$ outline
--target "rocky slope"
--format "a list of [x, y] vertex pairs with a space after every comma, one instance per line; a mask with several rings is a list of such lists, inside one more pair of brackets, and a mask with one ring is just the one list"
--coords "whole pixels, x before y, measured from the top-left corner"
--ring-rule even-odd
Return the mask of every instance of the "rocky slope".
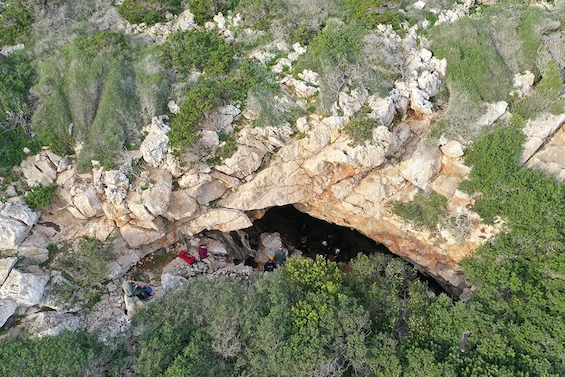
[[[127, 322], [121, 311], [119, 279], [142, 258], [156, 249], [176, 243], [181, 238], [195, 239], [202, 230], [235, 231], [251, 226], [253, 220], [270, 207], [291, 204], [314, 217], [355, 229], [387, 247], [459, 294], [467, 285], [458, 263], [500, 231], [501, 225], [487, 225], [471, 210], [475, 199], [456, 189], [471, 169], [463, 164], [464, 145], [456, 140], [431, 141], [427, 136], [437, 117], [430, 98], [437, 94], [445, 74], [446, 62], [432, 56], [430, 51], [417, 45], [417, 27], [411, 28], [403, 39], [389, 27], [377, 30], [382, 40], [405, 50], [407, 73], [386, 98], [381, 98], [354, 90], [341, 92], [330, 117], [313, 114], [297, 119], [295, 126], [252, 128], [255, 113], [231, 105], [210, 111], [202, 125], [201, 139], [181, 157], [169, 153], [166, 119], [157, 116], [146, 129], [147, 135], [138, 151], [125, 151], [118, 168], [110, 170], [102, 168], [95, 161], [91, 172], [78, 174], [73, 156], [56, 156], [48, 150], [27, 158], [20, 166], [28, 186], [58, 184], [54, 203], [40, 212], [31, 211], [17, 195], [0, 204], [0, 326], [14, 313], [32, 313], [42, 321], [51, 314], [38, 313], [40, 305], [66, 312], [50, 302], [49, 291], [57, 274], [38, 266], [49, 259], [48, 244], [70, 244], [83, 235], [103, 240], [114, 239], [114, 248], [107, 288], [109, 293], [98, 306], [100, 321], [121, 317], [120, 324]], [[522, 161], [525, 165], [541, 169], [564, 179], [565, 161], [559, 151], [563, 144], [565, 116], [544, 115], [525, 127], [527, 142]], [[419, 190], [434, 191], [448, 199], [450, 221], [441, 222], [433, 231], [416, 226], [393, 214], [390, 209], [392, 202], [410, 202]], [[280, 74], [280, 84], [299, 106], [304, 106], [304, 99], [319, 91], [316, 73], [306, 70], [297, 78], [282, 74], [284, 66], [290, 66], [305, 49], [300, 46], [281, 46], [280, 52], [287, 54], [271, 68]], [[373, 130], [372, 139], [363, 145], [354, 146], [343, 130], [352, 115], [364, 106], [370, 108], [370, 116], [383, 124]], [[237, 152], [216, 166], [205, 163], [220, 145], [219, 133], [234, 129], [239, 118], [246, 126], [237, 132]], [[501, 117], [509, 116], [506, 103], [488, 104], [488, 112], [476, 122], [487, 128]], [[237, 21], [219, 15], [209, 28], [216, 28], [229, 40], [229, 24]], [[168, 30], [160, 25], [149, 30], [128, 27], [127, 32], [166, 36]], [[188, 12], [171, 22], [173, 29], [194, 27]], [[172, 284], [175, 274], [163, 272], [163, 281], [154, 281], [157, 286]], [[517, 89], [526, 93], [530, 83], [518, 80]], [[256, 50], [249, 55], [264, 60], [267, 52]], [[439, 18], [446, 22], [458, 17], [456, 12]], [[211, 252], [223, 255], [229, 252], [219, 246]], [[59, 328], [77, 326], [70, 317], [69, 323]], [[113, 310], [102, 315], [108, 306]]]

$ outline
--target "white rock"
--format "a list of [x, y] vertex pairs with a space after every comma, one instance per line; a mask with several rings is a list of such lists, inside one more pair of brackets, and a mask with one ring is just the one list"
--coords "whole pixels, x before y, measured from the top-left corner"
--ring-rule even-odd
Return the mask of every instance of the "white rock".
[[11, 250], [16, 249], [19, 244], [23, 241], [29, 232], [31, 228], [25, 225], [21, 222], [16, 220], [10, 219], [0, 218], [0, 250]]
[[229, 232], [233, 230], [245, 229], [253, 225], [249, 218], [244, 214], [246, 213], [237, 210], [227, 209], [210, 209], [210, 210], [184, 225], [180, 227], [184, 234], [196, 234], [206, 229], [216, 229], [225, 232]]
[[204, 130], [200, 131], [201, 136], [198, 143], [205, 147], [211, 148], [216, 147], [220, 144], [219, 137], [217, 132], [213, 130]]
[[401, 162], [400, 166], [400, 170], [403, 177], [410, 182], [421, 189], [426, 190], [434, 176], [438, 173], [441, 163], [441, 155], [439, 152], [439, 148], [428, 148], [422, 143], [418, 150], [414, 152], [410, 159]]
[[426, 3], [420, 0], [416, 1], [413, 5], [414, 9], [420, 10], [424, 8], [426, 4]]
[[418, 85], [420, 89], [427, 93], [428, 96], [431, 97], [435, 96], [438, 92], [440, 88], [441, 84], [438, 72], [431, 72], [424, 70], [420, 75], [418, 79]]
[[25, 48], [24, 44], [18, 44], [16, 45], [12, 45], [2, 46], [2, 48], [0, 50], [0, 54], [7, 56], [16, 51], [21, 50]]
[[432, 114], [432, 104], [429, 100], [428, 94], [420, 89], [412, 88], [410, 91], [410, 106], [416, 113], [423, 114]]
[[149, 133], [141, 144], [140, 149], [144, 160], [152, 166], [156, 168], [160, 166], [165, 161], [168, 151], [169, 137], [165, 134], [171, 129], [163, 123], [162, 117], [153, 117], [152, 122], [148, 129]]
[[219, 13], [213, 17], [213, 21], [216, 22], [217, 25], [220, 30], [224, 29], [226, 24], [226, 20], [222, 13]]
[[180, 111], [180, 106], [173, 100], [172, 100], [168, 102], [167, 106], [169, 110], [173, 114], [178, 114]]
[[148, 211], [154, 216], [159, 216], [166, 213], [169, 207], [170, 203], [172, 188], [172, 175], [167, 171], [159, 169], [152, 169], [149, 175], [150, 187], [142, 192], [142, 196], [143, 202]]
[[309, 127], [307, 119], [307, 117], [301, 117], [297, 119], [296, 124], [298, 131], [304, 133], [308, 132], [310, 128]]
[[463, 156], [464, 152], [461, 143], [455, 140], [452, 140], [441, 146], [440, 148], [443, 154], [451, 158], [455, 158]]
[[103, 215], [103, 210], [101, 204], [95, 191], [93, 187], [89, 186], [84, 190], [79, 191], [73, 198], [74, 205], [80, 212], [85, 218], [89, 218], [101, 216]]
[[46, 285], [49, 280], [49, 276], [30, 273], [25, 273], [13, 268], [4, 283], [0, 288], [0, 299], [10, 299], [16, 301], [19, 305], [30, 306], [36, 305], [40, 302], [45, 290]]
[[531, 71], [527, 71], [522, 74], [515, 74], [513, 82], [513, 86], [518, 89], [517, 94], [519, 98], [523, 95], [528, 95], [531, 91], [535, 80], [535, 76]]
[[243, 145], [242, 144], [232, 156], [224, 160], [221, 165], [214, 166], [217, 170], [228, 175], [236, 177], [241, 179], [255, 172], [261, 165], [263, 156], [265, 155], [266, 151], [261, 150]]
[[167, 218], [177, 220], [177, 221], [183, 219], [190, 218], [196, 215], [199, 209], [198, 202], [185, 190], [172, 191], [171, 204], [167, 214]]
[[191, 197], [195, 198], [198, 203], [203, 206], [208, 206], [210, 202], [215, 200], [221, 197], [226, 190], [226, 188], [221, 181], [216, 180], [212, 180], [203, 184], [199, 186], [195, 186], [191, 188], [185, 190]]
[[319, 74], [311, 70], [305, 69], [307, 70], [303, 70], [303, 72], [298, 74], [298, 77], [302, 80], [310, 84], [317, 86], [319, 86]]
[[16, 309], [18, 305], [15, 301], [11, 300], [0, 300], [0, 328], [5, 324], [9, 317], [13, 315], [16, 311]]
[[30, 315], [25, 319], [25, 326], [29, 328], [30, 332], [35, 336], [39, 338], [47, 336], [58, 336], [61, 332], [70, 330], [71, 331], [78, 329], [81, 322], [79, 317], [70, 313], [59, 313], [50, 311], [48, 312], [41, 312]]
[[161, 277], [161, 283], [162, 287], [165, 292], [169, 292], [176, 289], [182, 285], [184, 283], [188, 281], [187, 279], [181, 276], [175, 275], [171, 273], [164, 273]]
[[17, 257], [10, 257], [6, 258], [1, 258], [0, 261], [0, 286], [2, 285], [8, 276], [10, 272], [15, 265], [18, 259]]
[[0, 213], [0, 215], [7, 218], [11, 218], [15, 220], [18, 220], [31, 227], [36, 223], [40, 216], [40, 214], [31, 210], [23, 200], [17, 200], [19, 201], [11, 202], [7, 203]]
[[388, 127], [391, 124], [394, 117], [395, 111], [394, 101], [389, 97], [385, 98], [381, 98], [371, 95], [367, 100], [367, 105], [373, 110], [370, 116], [376, 119], [380, 119], [383, 125]]
[[344, 92], [340, 92], [338, 98], [338, 103], [343, 112], [345, 116], [351, 116], [361, 108], [367, 99], [367, 93], [355, 89], [349, 94]]
[[119, 229], [122, 236], [131, 248], [136, 248], [142, 245], [149, 244], [162, 238], [166, 235], [166, 233], [162, 221], [157, 221], [156, 224], [159, 230], [153, 230], [137, 227], [131, 224], [127, 224]]
[[487, 109], [485, 114], [481, 116], [477, 122], [478, 125], [483, 126], [489, 126], [493, 124], [497, 120], [506, 112], [508, 105], [506, 101], [502, 101], [492, 104], [487, 104]]

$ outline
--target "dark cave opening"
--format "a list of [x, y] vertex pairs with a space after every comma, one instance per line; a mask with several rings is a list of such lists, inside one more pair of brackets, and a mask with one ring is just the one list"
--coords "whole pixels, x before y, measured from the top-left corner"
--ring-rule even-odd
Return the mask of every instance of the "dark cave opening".
[[[370, 254], [378, 252], [400, 258], [388, 250], [385, 245], [379, 243], [367, 237], [354, 229], [341, 226], [315, 218], [298, 210], [292, 204], [268, 209], [263, 217], [253, 222], [253, 226], [244, 230], [248, 237], [251, 248], [257, 250], [260, 244], [260, 234], [278, 232], [284, 245], [288, 248], [291, 253], [296, 249], [300, 249], [301, 236], [307, 233], [306, 242], [307, 249], [303, 249], [303, 256], [314, 258], [318, 255], [324, 255], [324, 247], [321, 242], [325, 240], [334, 248], [340, 248], [341, 262], [347, 262], [359, 253]], [[446, 292], [438, 282], [431, 277], [419, 271], [418, 276], [427, 282], [430, 290], [437, 294]], [[301, 228], [306, 224], [307, 231], [303, 232]]]

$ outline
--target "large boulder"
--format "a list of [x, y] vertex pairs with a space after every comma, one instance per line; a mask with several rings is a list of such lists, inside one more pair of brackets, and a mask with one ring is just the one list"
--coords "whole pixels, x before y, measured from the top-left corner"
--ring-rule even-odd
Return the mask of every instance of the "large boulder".
[[246, 213], [237, 210], [227, 209], [211, 209], [186, 224], [182, 225], [180, 229], [184, 234], [193, 235], [199, 233], [203, 230], [208, 229], [216, 229], [225, 232], [247, 228], [253, 225], [249, 218], [244, 214]]
[[16, 301], [19, 305], [30, 306], [36, 305], [40, 302], [45, 290], [45, 288], [49, 280], [49, 276], [22, 272], [16, 269], [12, 269], [9, 275], [2, 286], [0, 288], [0, 299], [10, 299]]
[[8, 218], [0, 218], [0, 250], [11, 250], [16, 249], [19, 244], [23, 241], [31, 229], [20, 221]]
[[142, 245], [151, 243], [158, 240], [162, 238], [166, 235], [165, 228], [163, 222], [161, 218], [157, 218], [154, 222], [157, 228], [156, 230], [144, 228], [133, 225], [129, 223], [120, 228], [119, 229], [122, 236], [131, 248], [136, 248]]
[[46, 312], [41, 312], [32, 314], [25, 318], [24, 326], [28, 328], [33, 335], [39, 338], [46, 336], [56, 336], [65, 331], [72, 331], [77, 329], [80, 327], [81, 321], [78, 316], [68, 313], [59, 313], [51, 311]]
[[31, 210], [23, 200], [15, 200], [7, 203], [0, 213], [1, 216], [5, 218], [10, 218], [21, 221], [21, 222], [30, 227], [31, 227], [36, 223], [40, 216], [40, 214]]
[[102, 206], [94, 188], [91, 186], [87, 186], [84, 190], [80, 190], [74, 195], [73, 200], [74, 205], [79, 212], [86, 218], [98, 217], [103, 215], [103, 211]]
[[148, 211], [154, 216], [159, 216], [165, 214], [169, 208], [172, 190], [172, 177], [169, 172], [161, 169], [152, 169], [149, 175], [150, 187], [142, 192], [142, 196], [143, 202]]
[[177, 220], [183, 219], [190, 218], [196, 215], [199, 210], [199, 205], [197, 201], [185, 190], [179, 190], [172, 193], [171, 202], [169, 209], [166, 215], [169, 220]]
[[169, 137], [168, 139], [167, 132], [171, 129], [167, 125], [163, 123], [163, 117], [153, 117], [151, 125], [147, 127], [148, 134], [140, 146], [140, 150], [145, 161], [153, 167], [156, 168], [160, 166], [165, 161], [168, 151]]

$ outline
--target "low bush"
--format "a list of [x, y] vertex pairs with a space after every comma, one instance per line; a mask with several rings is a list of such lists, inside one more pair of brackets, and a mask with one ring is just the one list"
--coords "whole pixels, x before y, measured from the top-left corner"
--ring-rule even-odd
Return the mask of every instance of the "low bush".
[[14, 129], [4, 131], [0, 131], [0, 137], [2, 140], [2, 144], [0, 144], [0, 176], [3, 176], [12, 167], [20, 164], [28, 155], [24, 152], [24, 148], [30, 149], [30, 154], [34, 154], [40, 151], [40, 144], [36, 141], [30, 140], [30, 139], [22, 128], [19, 127]]
[[136, 24], [145, 23], [148, 25], [152, 25], [156, 23], [166, 21], [166, 14], [170, 13], [174, 15], [179, 14], [182, 10], [182, 0], [124, 0], [118, 11], [122, 17], [131, 23]]
[[401, 30], [401, 23], [405, 21], [406, 17], [398, 11], [401, 5], [401, 0], [342, 0], [340, 3], [341, 8], [345, 11], [349, 20], [357, 20], [367, 27], [373, 29], [374, 29], [380, 24], [391, 24], [395, 30]]
[[372, 140], [372, 133], [373, 129], [383, 124], [382, 123], [373, 119], [364, 116], [356, 119], [351, 120], [343, 129], [346, 134], [352, 139], [352, 145], [363, 145], [367, 141]]
[[193, 71], [200, 71], [210, 76], [218, 75], [227, 73], [234, 63], [235, 49], [224, 41], [215, 31], [195, 30], [178, 32], [171, 35], [163, 47], [163, 62], [167, 65], [183, 75], [187, 76]]
[[92, 237], [82, 237], [74, 249], [69, 247], [66, 248], [65, 252], [60, 252], [50, 264], [53, 268], [61, 271], [66, 280], [61, 284], [54, 286], [53, 291], [57, 298], [59, 304], [69, 309], [73, 308], [77, 305], [84, 305], [88, 307], [98, 301], [103, 290], [104, 277], [109, 273], [108, 263], [112, 258], [113, 242], [104, 242]]
[[39, 185], [31, 188], [25, 197], [25, 200], [28, 206], [33, 210], [34, 210], [46, 207], [51, 204], [54, 193], [58, 186], [55, 184], [48, 186]]
[[554, 61], [549, 61], [544, 71], [543, 76], [539, 83], [535, 86], [532, 92], [526, 96], [513, 102], [511, 107], [511, 111], [513, 115], [513, 121], [517, 124], [524, 124], [526, 120], [536, 118], [538, 114], [545, 112], [550, 112], [555, 114], [559, 114], [563, 112], [565, 108], [565, 99], [559, 98], [560, 94], [564, 87], [560, 70]]
[[67, 331], [55, 336], [48, 336], [41, 338], [29, 338], [27, 334], [9, 339], [0, 340], [0, 375], [13, 377], [44, 376], [55, 376], [66, 377], [85, 376], [88, 369], [93, 372], [92, 368], [98, 358], [105, 354], [105, 347], [95, 334], [83, 332], [73, 332]]
[[25, 1], [21, 0], [8, 0], [0, 4], [0, 45], [13, 45], [19, 43], [27, 42], [31, 31], [31, 26], [33, 22], [33, 17], [32, 10], [27, 7]]
[[432, 230], [436, 229], [437, 225], [445, 215], [447, 207], [447, 199], [443, 196], [433, 191], [428, 194], [425, 194], [420, 192], [415, 195], [413, 201], [408, 203], [398, 203], [394, 205], [393, 212], [407, 220], [416, 224], [424, 226], [429, 229]]
[[268, 32], [273, 40], [280, 39], [286, 40], [292, 43], [299, 42], [306, 45], [319, 31], [330, 17], [340, 17], [343, 13], [335, 0], [286, 0], [282, 1], [268, 0], [241, 0], [235, 11], [244, 15], [244, 21], [246, 25], [255, 29]]

